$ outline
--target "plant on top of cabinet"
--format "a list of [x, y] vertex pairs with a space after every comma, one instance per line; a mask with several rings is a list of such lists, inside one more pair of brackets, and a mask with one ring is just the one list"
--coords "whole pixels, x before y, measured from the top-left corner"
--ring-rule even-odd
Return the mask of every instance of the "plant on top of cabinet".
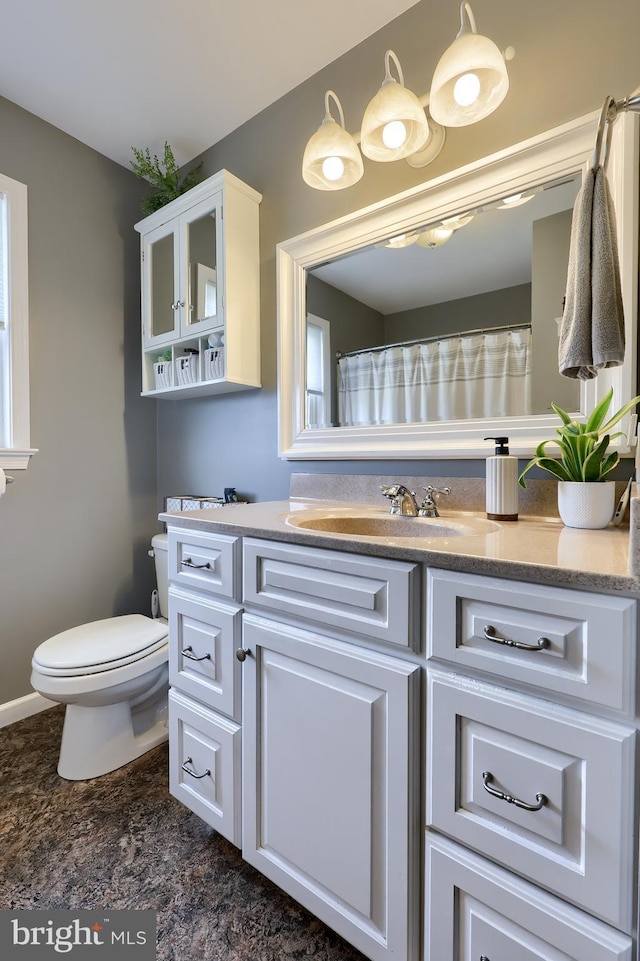
[[143, 356], [142, 395], [174, 399], [260, 387], [259, 210], [261, 195], [224, 169], [189, 190], [135, 225], [141, 236], [142, 327]]
[[155, 192], [141, 201], [141, 209], [144, 214], [151, 214], [190, 189], [199, 182], [202, 162], [181, 178], [179, 170], [171, 146], [165, 141], [163, 159], [159, 159], [156, 154], [152, 158], [148, 147], [143, 150], [132, 146], [135, 161], [130, 161], [130, 166], [138, 179], [145, 179], [155, 188]]

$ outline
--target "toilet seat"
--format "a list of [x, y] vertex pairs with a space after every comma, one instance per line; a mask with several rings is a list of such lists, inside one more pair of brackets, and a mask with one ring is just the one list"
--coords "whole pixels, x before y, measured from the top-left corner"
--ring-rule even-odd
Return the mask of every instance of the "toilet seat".
[[167, 645], [168, 625], [162, 619], [152, 619], [140, 614], [132, 614], [105, 619], [82, 625], [57, 634], [42, 643], [36, 650], [32, 659], [32, 667], [41, 674], [53, 677], [68, 677], [95, 674], [115, 669], [140, 660]]

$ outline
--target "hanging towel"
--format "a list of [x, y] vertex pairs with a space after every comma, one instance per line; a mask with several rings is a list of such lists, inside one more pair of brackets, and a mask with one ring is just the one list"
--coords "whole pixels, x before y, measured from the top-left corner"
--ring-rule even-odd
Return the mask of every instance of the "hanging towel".
[[[597, 377], [599, 370], [623, 364], [625, 348], [624, 319], [619, 268], [614, 207], [604, 166], [598, 164], [588, 170], [575, 204], [572, 225], [565, 304], [559, 344], [559, 373], [569, 378], [586, 380]], [[603, 133], [599, 129], [596, 156], [599, 152]]]

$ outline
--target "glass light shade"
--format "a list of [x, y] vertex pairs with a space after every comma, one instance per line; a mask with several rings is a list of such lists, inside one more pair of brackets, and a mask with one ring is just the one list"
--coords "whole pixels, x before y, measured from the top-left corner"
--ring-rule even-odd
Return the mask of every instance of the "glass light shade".
[[[429, 110], [435, 121], [445, 126], [454, 127], [463, 126], [477, 122], [490, 114], [502, 103], [509, 89], [509, 81], [504, 57], [494, 42], [476, 32], [469, 5], [462, 3], [461, 10], [463, 24], [457, 37], [440, 59], [434, 72], [430, 93]], [[464, 23], [464, 12], [466, 8], [471, 24], [470, 30]]]
[[[362, 123], [361, 136], [361, 148], [365, 156], [378, 162], [386, 162], [405, 158], [426, 145], [430, 135], [425, 111], [416, 95], [405, 87], [401, 67], [393, 51], [387, 51], [385, 55], [385, 78], [380, 89], [371, 100], [366, 108]], [[396, 65], [400, 80], [396, 81], [390, 74], [389, 62], [391, 58]]]
[[[306, 146], [302, 163], [302, 177], [309, 186], [321, 190], [336, 190], [350, 186], [360, 180], [364, 171], [362, 158], [355, 140], [344, 127], [344, 118], [340, 103], [331, 90], [325, 96], [325, 117], [321, 125], [309, 140]], [[339, 110], [341, 123], [337, 122], [330, 114], [329, 103], [330, 95], [335, 101]]]
[[394, 249], [398, 249], [407, 247], [417, 242], [419, 235], [416, 231], [411, 233], [403, 234], [396, 237], [392, 238], [383, 244], [384, 247]]
[[472, 212], [459, 215], [453, 217], [444, 219], [442, 223], [445, 228], [450, 228], [453, 230], [459, 229], [471, 223], [475, 217], [475, 213]]
[[420, 246], [430, 248], [434, 248], [442, 245], [450, 239], [454, 232], [452, 228], [441, 225], [426, 230], [419, 234], [416, 243]]
[[496, 209], [510, 209], [524, 204], [531, 200], [535, 194], [533, 193], [523, 193], [515, 194], [509, 197], [504, 198], [496, 205]]

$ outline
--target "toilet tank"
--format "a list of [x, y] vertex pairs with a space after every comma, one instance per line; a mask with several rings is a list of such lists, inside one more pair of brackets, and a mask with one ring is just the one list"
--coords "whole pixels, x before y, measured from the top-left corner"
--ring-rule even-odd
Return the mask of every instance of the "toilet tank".
[[164, 618], [168, 618], [168, 537], [166, 533], [158, 533], [152, 539], [153, 555], [155, 560], [156, 578], [159, 598], [160, 616]]

